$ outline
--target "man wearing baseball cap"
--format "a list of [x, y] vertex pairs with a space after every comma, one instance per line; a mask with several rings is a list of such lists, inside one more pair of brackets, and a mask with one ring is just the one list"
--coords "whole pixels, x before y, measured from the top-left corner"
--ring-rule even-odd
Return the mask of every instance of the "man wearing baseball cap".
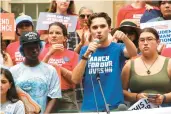
[[[33, 31], [34, 27], [32, 18], [30, 16], [22, 14], [21, 16], [17, 17], [15, 21], [16, 23], [16, 37], [18, 37], [23, 33], [21, 32], [28, 32]], [[19, 49], [19, 43], [18, 38], [16, 38], [17, 41], [10, 43], [7, 48], [7, 54], [8, 52], [12, 60], [14, 65], [19, 63], [22, 62], [23, 62], [24, 58], [20, 53], [18, 49]]]
[[61, 94], [60, 81], [59, 77], [54, 67], [50, 65], [40, 61], [38, 57], [42, 47], [39, 34], [35, 32], [24, 32], [20, 37], [20, 52], [25, 58], [25, 60], [23, 62], [11, 67], [10, 71], [11, 71], [15, 80], [15, 84], [30, 95], [32, 99], [36, 101], [41, 107], [41, 113], [50, 113], [50, 112], [56, 101], [56, 98], [61, 98]]
[[19, 37], [20, 36], [22, 32], [33, 31], [34, 27], [33, 25], [33, 21], [31, 17], [27, 15], [23, 15], [25, 14], [22, 15], [18, 17], [17, 16], [15, 23], [16, 21], [16, 33]]

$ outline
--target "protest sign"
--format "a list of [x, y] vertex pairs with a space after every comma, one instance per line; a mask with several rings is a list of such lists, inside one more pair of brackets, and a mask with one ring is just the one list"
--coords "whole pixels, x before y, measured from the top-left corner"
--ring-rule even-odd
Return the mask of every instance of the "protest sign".
[[77, 20], [77, 16], [68, 15], [66, 16], [54, 13], [52, 13], [40, 12], [39, 17], [37, 23], [36, 30], [48, 30], [49, 24], [55, 22], [60, 22], [64, 24], [67, 28], [68, 32], [74, 32], [76, 30]]
[[140, 26], [141, 29], [148, 27], [151, 27], [157, 30], [160, 37], [161, 43], [166, 44], [166, 46], [169, 45], [171, 45], [171, 20], [167, 20], [165, 21], [161, 21], [153, 22], [141, 23]]
[[38, 103], [31, 98], [31, 96], [19, 87], [18, 86], [16, 87], [17, 93], [18, 95], [20, 100], [24, 103], [25, 109], [26, 114], [30, 114], [34, 112], [34, 113], [38, 114], [40, 112], [41, 108]]
[[155, 108], [159, 108], [160, 106], [150, 103], [147, 99], [143, 98], [144, 99], [141, 99], [129, 108], [128, 110], [137, 110], [148, 109]]
[[1, 13], [0, 16], [1, 17], [0, 20], [0, 30], [2, 33], [3, 39], [6, 40], [14, 40], [15, 38], [15, 31], [14, 27], [15, 29], [14, 20], [14, 14], [12, 13]]

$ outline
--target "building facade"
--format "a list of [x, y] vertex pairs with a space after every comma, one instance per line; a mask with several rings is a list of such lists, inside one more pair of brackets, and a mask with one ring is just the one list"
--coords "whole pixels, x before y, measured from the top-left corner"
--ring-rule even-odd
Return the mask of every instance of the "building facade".
[[[30, 1], [22, 0], [1, 0], [0, 6], [5, 10], [7, 11], [15, 14], [15, 17], [19, 16], [22, 12], [23, 13], [27, 15], [30, 15], [33, 19], [35, 26], [40, 12], [46, 12], [48, 10], [51, 0], [28, 0]], [[95, 12], [100, 12], [102, 11], [108, 13], [110, 17], [111, 17], [113, 21], [112, 22], [112, 28], [114, 24], [115, 24], [116, 20], [117, 13], [121, 6], [122, 7], [126, 4], [131, 2], [127, 0], [123, 1], [116, 1], [102, 0], [104, 1], [98, 0], [91, 1], [89, 0], [75, 0], [76, 8], [76, 13], [78, 13], [79, 9], [83, 6], [89, 7], [90, 8]], [[98, 7], [95, 7], [96, 6]]]

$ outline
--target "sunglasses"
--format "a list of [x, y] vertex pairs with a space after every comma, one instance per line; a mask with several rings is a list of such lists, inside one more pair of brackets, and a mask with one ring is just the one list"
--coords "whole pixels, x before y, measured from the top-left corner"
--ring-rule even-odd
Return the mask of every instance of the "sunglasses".
[[28, 22], [23, 22], [25, 23], [20, 23], [18, 26], [18, 28], [20, 28], [32, 26], [32, 24]]
[[89, 18], [90, 16], [90, 14], [88, 15], [87, 15], [82, 14], [78, 16], [82, 19], [85, 19], [85, 17]]

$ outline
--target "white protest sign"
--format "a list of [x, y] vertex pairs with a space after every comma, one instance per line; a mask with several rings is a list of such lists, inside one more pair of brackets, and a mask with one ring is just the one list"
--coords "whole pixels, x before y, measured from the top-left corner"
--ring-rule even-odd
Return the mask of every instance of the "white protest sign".
[[140, 26], [141, 29], [148, 27], [151, 27], [157, 30], [160, 37], [161, 43], [168, 45], [171, 45], [171, 20], [167, 20], [165, 21], [161, 21], [153, 22], [141, 23]]
[[137, 110], [148, 109], [155, 108], [159, 108], [160, 106], [150, 103], [147, 99], [143, 98], [144, 99], [141, 99], [138, 101], [127, 110]]
[[48, 30], [49, 26], [49, 24], [53, 23], [54, 22], [60, 22], [65, 25], [68, 30], [68, 32], [74, 32], [76, 30], [77, 20], [77, 16], [69, 15], [66, 16], [54, 13], [40, 12], [39, 17], [37, 21], [36, 31], [37, 30]]
[[[169, 107], [165, 108], [167, 107], [163, 108], [158, 108], [145, 110], [141, 110], [127, 111], [120, 111], [112, 112], [111, 110], [110, 114], [171, 114], [171, 108]], [[80, 113], [64, 113], [67, 114], [106, 114], [106, 112], [82, 112], [84, 113], [78, 112]], [[65, 114], [63, 113], [57, 113], [60, 114]]]

